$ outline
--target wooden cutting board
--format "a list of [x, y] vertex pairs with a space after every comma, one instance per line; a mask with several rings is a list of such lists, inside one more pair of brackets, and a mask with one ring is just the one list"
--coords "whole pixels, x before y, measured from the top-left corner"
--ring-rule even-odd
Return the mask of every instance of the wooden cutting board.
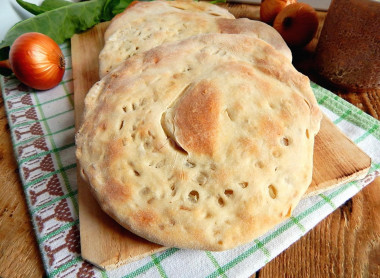
[[[149, 242], [135, 235], [123, 228], [101, 210], [95, 199], [91, 196], [88, 185], [78, 173], [78, 190], [81, 246], [82, 258], [104, 269], [111, 269], [165, 249], [165, 247]], [[315, 195], [344, 183], [364, 177], [369, 170], [371, 161], [369, 157], [335, 127], [331, 121], [324, 117], [321, 125], [321, 129], [315, 140], [313, 180], [305, 196]], [[104, 44], [103, 34], [109, 23], [103, 23], [82, 34], [73, 36], [71, 43], [73, 76], [74, 80], [75, 120], [77, 129], [81, 122], [85, 95], [91, 87], [98, 79], [98, 55]]]

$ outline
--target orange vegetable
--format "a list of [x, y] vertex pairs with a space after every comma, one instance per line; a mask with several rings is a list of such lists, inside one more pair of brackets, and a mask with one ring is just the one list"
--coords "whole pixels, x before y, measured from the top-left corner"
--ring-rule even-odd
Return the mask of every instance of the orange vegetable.
[[275, 18], [280, 11], [288, 5], [297, 2], [297, 0], [262, 0], [260, 7], [260, 20], [268, 24], [272, 24]]
[[317, 14], [315, 10], [309, 5], [305, 3], [294, 3], [285, 7], [277, 16], [274, 21], [273, 26], [281, 35], [286, 42], [289, 46], [302, 47], [309, 43], [313, 38], [318, 28], [319, 23]]
[[11, 47], [9, 55], [9, 60], [0, 62], [0, 66], [11, 69], [17, 78], [23, 83], [37, 90], [46, 90], [55, 87], [62, 79], [65, 69], [65, 61], [61, 50], [55, 41], [43, 34], [34, 32], [30, 32], [19, 36], [14, 42]]

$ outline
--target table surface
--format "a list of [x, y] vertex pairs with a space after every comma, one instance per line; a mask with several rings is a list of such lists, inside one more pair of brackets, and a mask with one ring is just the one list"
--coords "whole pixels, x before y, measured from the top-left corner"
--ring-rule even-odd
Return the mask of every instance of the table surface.
[[[380, 176], [377, 179], [327, 217], [303, 237], [256, 273], [251, 277], [380, 277]], [[14, 158], [8, 125], [2, 97], [0, 97], [0, 277], [41, 277], [45, 275], [41, 258], [36, 241], [18, 173], [18, 166]], [[371, 90], [360, 92], [353, 90], [341, 90], [322, 80], [312, 69], [312, 55], [316, 45], [318, 36], [303, 50], [294, 52], [294, 63], [297, 68], [309, 76], [311, 80], [330, 90], [375, 118], [380, 119], [380, 90]], [[237, 4], [226, 4], [231, 12], [236, 16], [253, 18], [258, 15], [258, 7]], [[323, 23], [325, 13], [319, 13], [321, 23]]]

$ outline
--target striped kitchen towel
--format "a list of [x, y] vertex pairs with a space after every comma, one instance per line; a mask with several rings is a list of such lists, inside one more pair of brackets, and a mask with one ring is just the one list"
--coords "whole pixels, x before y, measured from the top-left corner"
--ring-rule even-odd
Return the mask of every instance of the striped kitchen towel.
[[18, 164], [27, 202], [47, 275], [53, 277], [132, 277], [146, 275], [150, 277], [178, 277], [179, 273], [181, 277], [247, 277], [255, 272], [310, 230], [325, 217], [371, 182], [380, 172], [380, 122], [328, 91], [315, 84], [312, 87], [323, 112], [351, 139], [372, 158], [372, 165], [368, 175], [364, 179], [342, 185], [335, 189], [304, 200], [297, 206], [292, 217], [264, 235], [250, 243], [232, 250], [220, 252], [207, 252], [172, 248], [110, 271], [102, 271], [81, 259], [80, 247], [76, 173], [73, 85], [69, 42], [60, 46], [65, 54], [67, 67], [64, 77], [60, 85], [46, 92], [37, 92], [23, 85], [14, 77], [1, 77], [2, 92], [9, 122], [15, 155]]

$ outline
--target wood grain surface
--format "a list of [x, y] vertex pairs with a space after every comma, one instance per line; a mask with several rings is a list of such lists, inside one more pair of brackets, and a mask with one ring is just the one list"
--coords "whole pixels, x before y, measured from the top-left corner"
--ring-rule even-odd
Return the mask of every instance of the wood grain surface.
[[[380, 277], [380, 176], [377, 179], [335, 211], [302, 238], [251, 277], [351, 277]], [[9, 130], [4, 109], [4, 103], [0, 96], [0, 277], [8, 278], [17, 277], [44, 277], [44, 272], [42, 263], [39, 253], [18, 174], [18, 167], [13, 155]], [[295, 53], [295, 61], [299, 69], [313, 78], [310, 78], [353, 104], [376, 119], [380, 119], [380, 90], [371, 90], [360, 92], [341, 90], [330, 85], [319, 82], [318, 76], [310, 69], [310, 53]], [[234, 5], [228, 4], [234, 13], [257, 12], [257, 8], [247, 5]], [[313, 50], [312, 44], [309, 48]]]

